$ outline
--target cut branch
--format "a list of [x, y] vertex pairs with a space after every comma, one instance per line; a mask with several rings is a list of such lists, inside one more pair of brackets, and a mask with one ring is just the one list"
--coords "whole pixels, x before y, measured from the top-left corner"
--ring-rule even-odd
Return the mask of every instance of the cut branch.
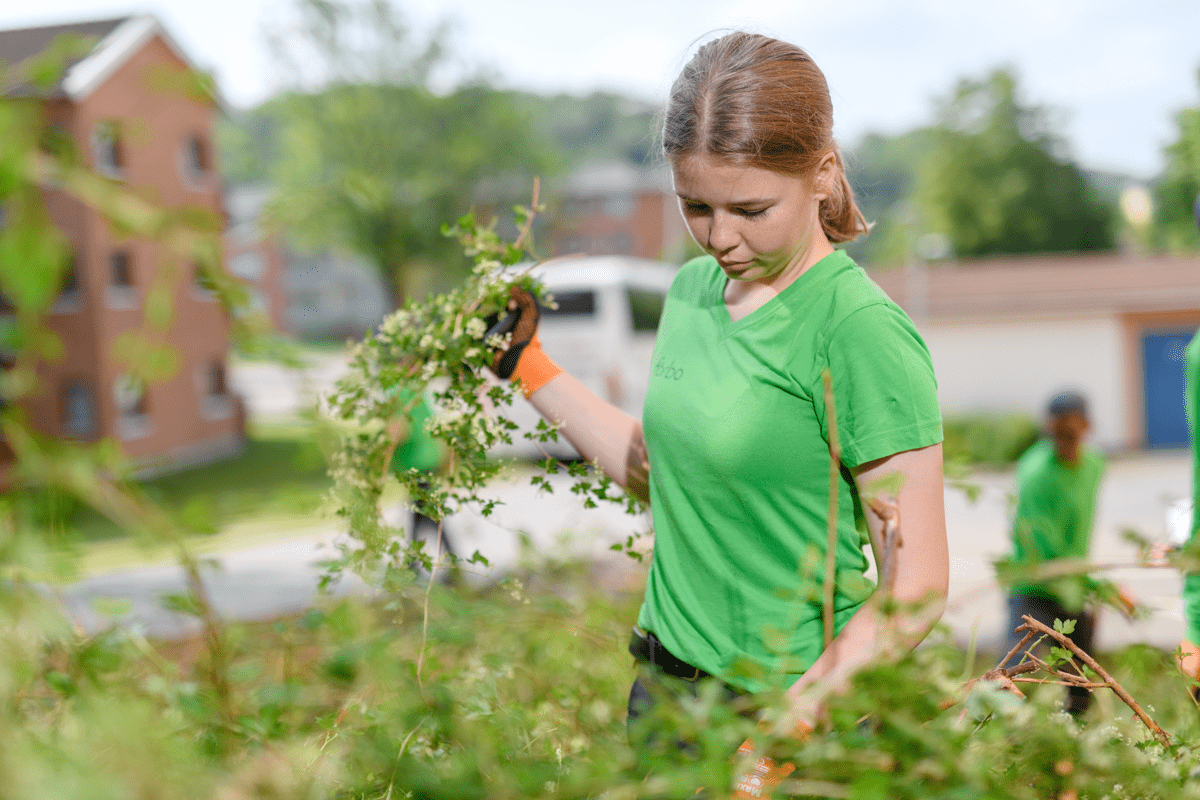
[[1116, 679], [1111, 676], [1096, 660], [1077, 645], [1067, 636], [1025, 614], [1023, 624], [1016, 629], [1040, 633], [1050, 637], [1070, 651], [1082, 662], [1099, 675], [1104, 682], [1101, 686], [1109, 687], [1133, 712], [1163, 746], [1168, 747], [1172, 744], [1168, 734], [1162, 730]]

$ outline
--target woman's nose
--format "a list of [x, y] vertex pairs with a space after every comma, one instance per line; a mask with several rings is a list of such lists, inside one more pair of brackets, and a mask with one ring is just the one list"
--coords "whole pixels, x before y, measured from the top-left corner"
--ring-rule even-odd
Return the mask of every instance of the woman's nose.
[[739, 236], [734, 222], [728, 215], [718, 212], [713, 215], [710, 225], [709, 238], [709, 246], [711, 250], [719, 252], [729, 251], [739, 243]]

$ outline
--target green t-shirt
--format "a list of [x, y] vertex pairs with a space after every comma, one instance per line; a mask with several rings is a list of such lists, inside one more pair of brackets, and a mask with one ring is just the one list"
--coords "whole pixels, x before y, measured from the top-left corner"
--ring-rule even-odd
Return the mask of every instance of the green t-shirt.
[[749, 691], [791, 685], [821, 653], [823, 644], [821, 593], [829, 511], [830, 464], [822, 372], [829, 368], [834, 386], [837, 428], [843, 454], [838, 491], [835, 626], [839, 631], [875, 588], [865, 577], [865, 522], [849, 467], [942, 441], [942, 427], [930, 354], [911, 321], [842, 251], [820, 260], [766, 305], [733, 323], [722, 297], [727, 279], [711, 256], [684, 264], [669, 292], [658, 332], [643, 421], [650, 466], [650, 493], [656, 542], [638, 626], [655, 633], [674, 655]]
[[393, 453], [391, 464], [392, 471], [397, 473], [415, 469], [424, 473], [436, 472], [441, 462], [441, 452], [437, 442], [428, 432], [424, 426], [433, 413], [423, 398], [411, 410], [407, 421], [409, 428], [406, 436], [398, 445]]
[[[1017, 468], [1018, 504], [1013, 526], [1014, 558], [1019, 564], [1036, 564], [1059, 558], [1087, 559], [1096, 499], [1105, 464], [1103, 456], [1093, 448], [1081, 447], [1077, 463], [1071, 467], [1057, 458], [1053, 441], [1043, 440], [1035, 444], [1020, 458]], [[1019, 582], [1012, 587], [1012, 592], [1060, 600], [1047, 583]]]
[[[1192, 535], [1193, 543], [1200, 528], [1200, 332], [1198, 332], [1187, 347], [1185, 357], [1185, 405], [1192, 434], [1193, 462], [1193, 518]], [[1184, 576], [1183, 598], [1188, 640], [1194, 644], [1200, 645], [1200, 573], [1192, 573]]]

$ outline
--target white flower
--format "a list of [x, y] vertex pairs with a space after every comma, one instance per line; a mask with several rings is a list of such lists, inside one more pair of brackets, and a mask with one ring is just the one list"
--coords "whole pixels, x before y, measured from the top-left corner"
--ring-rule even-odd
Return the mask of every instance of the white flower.
[[478, 339], [482, 337], [486, 331], [486, 325], [483, 319], [478, 317], [474, 317], [466, 322], [466, 332], [471, 338]]

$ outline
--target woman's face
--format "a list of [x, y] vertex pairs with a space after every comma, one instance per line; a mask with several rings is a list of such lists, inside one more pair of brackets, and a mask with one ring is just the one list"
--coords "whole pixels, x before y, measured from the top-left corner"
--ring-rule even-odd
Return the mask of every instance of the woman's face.
[[832, 157], [823, 161], [812, 178], [785, 175], [760, 168], [735, 165], [702, 153], [673, 162], [674, 185], [685, 220], [693, 237], [706, 252], [713, 256], [730, 279], [745, 281], [769, 281], [785, 273], [799, 274], [829, 252], [831, 247], [821, 227], [818, 214], [819, 202], [827, 195], [813, 190], [813, 185], [824, 185], [831, 171]]

